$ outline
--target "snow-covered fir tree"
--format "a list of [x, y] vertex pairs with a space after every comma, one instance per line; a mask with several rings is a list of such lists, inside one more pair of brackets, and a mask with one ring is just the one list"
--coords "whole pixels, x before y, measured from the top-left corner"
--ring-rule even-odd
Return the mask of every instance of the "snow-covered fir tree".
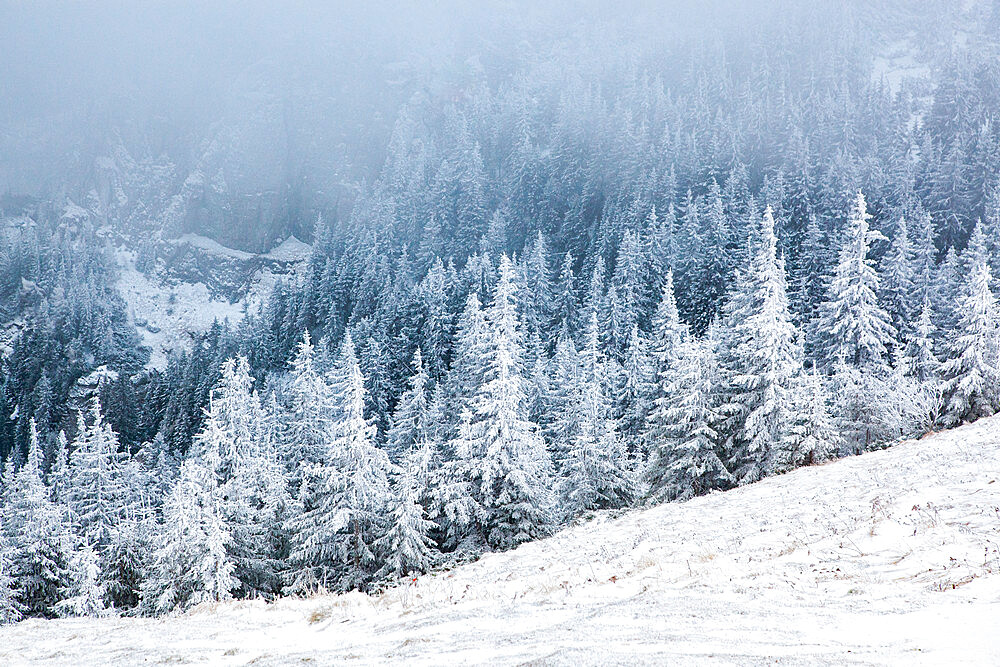
[[23, 607], [19, 600], [17, 591], [15, 587], [17, 582], [12, 573], [13, 552], [8, 535], [4, 528], [4, 517], [0, 512], [0, 626], [15, 623], [23, 618]]
[[574, 342], [565, 327], [557, 339], [553, 356], [549, 361], [548, 368], [551, 390], [549, 398], [550, 420], [547, 430], [550, 451], [555, 465], [560, 467], [565, 460], [569, 447], [579, 425], [580, 397], [582, 393], [582, 372], [579, 355]]
[[69, 460], [68, 481], [66, 489], [66, 500], [76, 529], [83, 541], [90, 544], [100, 551], [106, 546], [124, 508], [125, 489], [121, 474], [121, 460], [117, 436], [103, 418], [99, 402], [95, 399], [91, 404], [88, 421], [82, 414], [78, 415], [77, 434]]
[[718, 454], [718, 434], [716, 430], [721, 420], [719, 409], [719, 390], [720, 378], [711, 340], [685, 337], [673, 352], [673, 361], [663, 379], [663, 392], [658, 401], [657, 411], [658, 437], [652, 442], [650, 455], [645, 471], [649, 497], [655, 501], [685, 499], [716, 489], [725, 489], [732, 485], [733, 480]]
[[801, 351], [798, 345], [798, 333], [792, 321], [787, 299], [784, 263], [777, 255], [777, 239], [774, 233], [774, 219], [769, 207], [764, 213], [757, 231], [749, 243], [753, 253], [740, 298], [729, 312], [729, 336], [732, 340], [723, 360], [727, 385], [725, 404], [722, 409], [726, 416], [727, 464], [739, 484], [755, 481], [779, 468], [780, 454], [776, 445], [788, 425], [788, 410], [793, 383], [801, 368]]
[[889, 350], [895, 339], [896, 333], [885, 310], [880, 306], [877, 297], [880, 286], [879, 279], [869, 255], [871, 242], [884, 239], [883, 235], [869, 228], [870, 214], [863, 194], [859, 191], [852, 202], [844, 241], [834, 275], [830, 283], [827, 299], [822, 305], [816, 328], [819, 348], [830, 365], [840, 358], [847, 364], [883, 369], [888, 363]]
[[934, 351], [935, 328], [933, 323], [934, 319], [930, 299], [925, 299], [920, 310], [920, 314], [905, 349], [900, 365], [904, 372], [922, 382], [934, 382], [938, 378], [940, 363]]
[[470, 404], [483, 381], [485, 373], [485, 357], [488, 338], [486, 316], [477, 292], [470, 292], [458, 321], [456, 339], [456, 352], [447, 381], [448, 409], [446, 415], [449, 425], [458, 425], [460, 409]]
[[644, 315], [650, 291], [648, 287], [649, 281], [645, 254], [636, 231], [630, 229], [625, 232], [619, 247], [609, 293], [611, 304], [609, 311], [609, 324], [611, 331], [610, 343], [616, 360], [622, 359], [633, 329], [640, 325], [645, 326]]
[[62, 593], [62, 598], [55, 607], [61, 615], [72, 616], [101, 616], [107, 612], [106, 601], [107, 591], [102, 582], [98, 553], [88, 544], [84, 544], [74, 552], [70, 562], [71, 579], [69, 584]]
[[435, 531], [441, 550], [459, 555], [479, 552], [485, 548], [486, 523], [487, 516], [486, 511], [480, 501], [479, 484], [480, 477], [479, 460], [473, 453], [473, 412], [467, 407], [462, 411], [455, 437], [440, 448], [450, 454], [430, 474], [430, 487], [431, 505], [428, 517], [438, 525]]
[[967, 275], [963, 272], [960, 259], [954, 247], [949, 247], [942, 262], [938, 265], [934, 280], [932, 307], [937, 318], [934, 324], [938, 334], [936, 351], [941, 359], [949, 353], [950, 347], [949, 333], [957, 330], [960, 313], [958, 305], [965, 292], [964, 287]]
[[519, 302], [526, 334], [540, 336], [546, 331], [554, 309], [553, 292], [548, 261], [548, 244], [543, 233], [539, 231], [530, 247], [525, 249], [522, 268], [525, 297]]
[[576, 324], [578, 295], [577, 294], [577, 281], [574, 269], [574, 259], [572, 254], [567, 252], [564, 256], [556, 283], [554, 287], [553, 306], [553, 317], [550, 326], [554, 332], [559, 332], [564, 325], [573, 331]]
[[73, 551], [72, 538], [66, 520], [66, 512], [49, 499], [49, 492], [41, 478], [41, 454], [38, 440], [36, 436], [32, 441], [26, 460], [17, 472], [5, 495], [2, 526], [9, 551], [9, 559], [5, 561], [5, 569], [14, 582], [17, 609], [27, 616], [54, 617], [58, 612], [57, 605], [73, 580], [69, 562]]
[[780, 455], [776, 462], [776, 470], [786, 470], [802, 465], [809, 465], [824, 462], [836, 456], [840, 448], [838, 431], [830, 412], [830, 396], [822, 377], [815, 368], [810, 371], [801, 373], [793, 386], [790, 398], [790, 417], [779, 448]]
[[394, 461], [402, 462], [415, 446], [430, 439], [430, 425], [428, 421], [428, 387], [429, 377], [424, 367], [421, 351], [417, 349], [412, 360], [413, 372], [409, 388], [401, 397], [392, 418], [390, 430], [387, 437], [387, 450]]
[[430, 453], [428, 440], [424, 439], [418, 444], [410, 448], [402, 469], [396, 478], [393, 497], [390, 502], [389, 525], [387, 532], [380, 539], [377, 546], [383, 564], [377, 577], [393, 579], [416, 573], [425, 573], [435, 564], [436, 558], [434, 545], [431, 534], [436, 525], [427, 518], [427, 512], [421, 501], [428, 496], [428, 476], [427, 465]]
[[[206, 447], [202, 455], [190, 458], [182, 464], [179, 477], [164, 504], [162, 532], [157, 541], [155, 555], [150, 574], [142, 587], [142, 605], [149, 612], [166, 612], [176, 609], [186, 609], [204, 602], [216, 602], [231, 599], [239, 584], [234, 575], [235, 565], [229, 553], [232, 537], [225, 522], [223, 500], [215, 472], [220, 462], [218, 448]], [[215, 433], [205, 433], [206, 442], [218, 443]]]
[[226, 550], [234, 565], [234, 577], [240, 584], [233, 594], [244, 597], [256, 594], [272, 595], [281, 590], [277, 558], [283, 552], [280, 527], [290, 506], [284, 471], [278, 458], [272, 422], [274, 416], [267, 413], [253, 387], [253, 380], [246, 357], [239, 356], [226, 360], [221, 366], [221, 379], [211, 394], [204, 424], [193, 445], [194, 455], [217, 463], [213, 470], [222, 500], [220, 510], [230, 539]]
[[70, 485], [69, 470], [69, 444], [65, 432], [60, 430], [56, 437], [54, 448], [54, 454], [48, 476], [48, 481], [53, 502], [60, 503], [67, 503]]
[[599, 338], [600, 328], [596, 313], [591, 313], [584, 334], [584, 347], [581, 353], [581, 375], [576, 398], [575, 425], [562, 468], [565, 503], [562, 510], [572, 515], [587, 510], [623, 507], [629, 503], [638, 495], [638, 486], [633, 464], [618, 430], [618, 423], [612, 412], [611, 386], [607, 361], [602, 354]]
[[956, 335], [951, 343], [949, 358], [941, 364], [940, 369], [946, 403], [945, 418], [948, 423], [955, 424], [993, 414], [1000, 404], [1000, 370], [998, 363], [1000, 340], [996, 299], [991, 289], [992, 277], [989, 264], [986, 260], [985, 245], [981, 227], [977, 227], [970, 245], [972, 266], [965, 285], [965, 293], [959, 301], [957, 309], [959, 316]]
[[909, 328], [913, 309], [914, 284], [913, 273], [913, 260], [908, 227], [905, 217], [900, 217], [894, 229], [890, 247], [884, 258], [880, 281], [880, 303], [889, 315], [891, 324], [896, 332], [903, 334]]
[[103, 553], [99, 584], [104, 591], [106, 607], [119, 612], [128, 612], [138, 607], [143, 582], [148, 575], [149, 564], [152, 559], [157, 528], [154, 516], [151, 513], [134, 517], [126, 517], [120, 521], [111, 535], [109, 542]]
[[622, 366], [621, 380], [616, 401], [617, 405], [616, 412], [620, 421], [619, 429], [629, 448], [638, 449], [641, 445], [641, 439], [647, 428], [647, 421], [653, 405], [655, 390], [655, 368], [646, 334], [634, 325], [625, 350]]
[[308, 331], [305, 331], [292, 359], [288, 391], [288, 410], [287, 427], [288, 431], [283, 458], [292, 469], [292, 484], [300, 483], [307, 468], [320, 464], [326, 460], [331, 438], [332, 420], [336, 418], [337, 406], [327, 377], [318, 366], [315, 349]]
[[486, 340], [482, 346], [486, 366], [483, 381], [474, 398], [475, 420], [472, 425], [472, 450], [480, 462], [478, 492], [480, 503], [488, 512], [486, 541], [494, 548], [508, 548], [548, 533], [553, 522], [551, 493], [552, 469], [550, 457], [536, 425], [527, 420], [522, 333], [517, 314], [517, 296], [513, 264], [504, 254], [499, 263], [499, 275], [492, 304], [487, 313]]
[[313, 491], [315, 501], [290, 520], [291, 590], [304, 591], [318, 587], [348, 589], [364, 586], [378, 570], [375, 543], [384, 533], [384, 511], [390, 499], [389, 476], [393, 468], [386, 453], [375, 444], [376, 428], [364, 415], [366, 390], [350, 333], [345, 336], [336, 365], [336, 418], [324, 464], [317, 466], [314, 476], [319, 484]]
[[383, 511], [390, 497], [388, 479], [392, 466], [385, 452], [376, 446], [376, 429], [364, 416], [366, 389], [356, 357], [352, 339], [348, 334], [343, 343], [337, 364], [343, 384], [336, 389], [340, 405], [340, 419], [336, 422], [331, 450], [338, 464], [338, 471], [343, 479], [340, 495], [341, 509], [347, 514], [346, 534], [339, 544], [339, 558], [350, 568], [345, 577], [349, 587], [363, 583], [365, 574], [375, 566], [373, 544], [383, 531]]
[[653, 319], [651, 352], [653, 368], [653, 380], [651, 405], [646, 427], [639, 445], [640, 450], [647, 455], [663, 439], [667, 437], [673, 419], [666, 414], [669, 407], [667, 396], [670, 392], [674, 376], [674, 365], [677, 360], [681, 346], [686, 340], [689, 334], [687, 326], [680, 321], [673, 288], [673, 273], [669, 270], [662, 291], [662, 295]]

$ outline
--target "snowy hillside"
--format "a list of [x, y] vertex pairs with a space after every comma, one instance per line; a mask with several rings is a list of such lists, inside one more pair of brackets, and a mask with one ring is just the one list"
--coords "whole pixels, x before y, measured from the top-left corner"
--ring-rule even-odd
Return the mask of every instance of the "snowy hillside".
[[250, 602], [198, 607], [189, 613], [160, 619], [105, 619], [31, 620], [0, 630], [0, 663], [7, 665], [176, 663], [231, 664], [386, 664], [526, 664], [662, 664], [690, 658], [698, 664], [759, 663], [766, 659], [795, 664], [999, 664], [1000, 652], [1000, 420], [998, 416], [875, 453], [799, 470], [730, 492], [614, 517], [604, 515], [508, 553], [487, 555], [474, 564], [416, 580], [376, 598], [358, 594], [265, 604]]

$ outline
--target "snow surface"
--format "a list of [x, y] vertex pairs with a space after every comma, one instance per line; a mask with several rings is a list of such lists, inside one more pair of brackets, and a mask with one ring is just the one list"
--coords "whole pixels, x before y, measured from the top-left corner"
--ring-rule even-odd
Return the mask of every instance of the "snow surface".
[[297, 262], [307, 260], [311, 252], [311, 246], [299, 240], [293, 234], [261, 257], [281, 262]]
[[68, 201], [64, 208], [62, 219], [78, 221], [86, 220], [90, 215], [88, 211], [71, 201]]
[[[215, 320], [238, 323], [248, 310], [252, 311], [264, 302], [280, 279], [295, 280], [295, 275], [302, 270], [312, 247], [290, 236], [286, 241], [262, 257], [291, 265], [288, 273], [276, 273], [266, 266], [256, 271], [245, 297], [233, 302], [214, 297], [205, 284], [180, 281], [162, 282], [135, 269], [135, 253], [120, 247], [116, 253], [119, 268], [118, 289], [127, 303], [130, 316], [136, 324], [143, 344], [152, 350], [148, 367], [162, 370], [166, 368], [169, 352], [191, 348], [191, 334], [207, 331]], [[215, 253], [220, 248], [219, 254], [242, 259], [241, 251], [224, 247], [208, 238], [185, 234], [181, 239]]]
[[166, 367], [169, 352], [190, 349], [192, 332], [202, 332], [207, 330], [215, 320], [236, 323], [244, 316], [243, 301], [234, 303], [213, 298], [205, 284], [180, 282], [176, 284], [163, 284], [139, 271], [134, 267], [134, 253], [120, 248], [116, 253], [119, 266], [118, 288], [128, 306], [129, 314], [135, 322], [143, 344], [152, 350], [148, 367], [162, 369]]
[[214, 255], [223, 256], [238, 260], [250, 260], [254, 258], [255, 254], [225, 246], [210, 238], [204, 236], [191, 233], [187, 233], [171, 241], [179, 245], [188, 244]]
[[899, 92], [904, 82], [909, 79], [918, 79], [929, 80], [931, 76], [931, 70], [929, 66], [919, 61], [912, 44], [907, 40], [898, 40], [888, 45], [881, 54], [876, 57], [873, 64], [873, 79], [877, 81], [884, 80], [890, 91], [894, 94]]
[[423, 577], [376, 597], [355, 593], [309, 599], [203, 605], [185, 614], [159, 619], [99, 619], [31, 620], [0, 630], [0, 665], [183, 663], [222, 665], [349, 664], [717, 664], [1000, 664], [1000, 416], [875, 453], [802, 469], [733, 491], [613, 517], [606, 512], [546, 539], [445, 572]]

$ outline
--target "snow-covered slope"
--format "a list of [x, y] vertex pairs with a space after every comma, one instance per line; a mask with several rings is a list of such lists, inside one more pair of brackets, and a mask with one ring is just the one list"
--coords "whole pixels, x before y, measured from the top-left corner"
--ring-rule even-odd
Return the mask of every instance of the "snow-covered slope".
[[33, 620], [0, 630], [0, 664], [131, 664], [198, 663], [218, 665], [341, 664], [672, 664], [753, 664], [775, 661], [796, 664], [1000, 664], [1000, 417], [867, 455], [800, 470], [741, 489], [613, 517], [604, 515], [508, 553], [492, 554], [453, 571], [419, 578], [376, 598], [358, 594], [274, 603], [240, 602], [196, 608], [188, 614], [159, 619]]
[[[248, 310], [252, 311], [264, 303], [279, 280], [295, 281], [297, 272], [301, 271], [312, 247], [291, 236], [266, 254], [257, 255], [225, 247], [210, 239], [192, 234], [187, 234], [167, 244], [198, 249], [199, 253], [193, 261], [187, 252], [188, 263], [180, 276], [171, 275], [170, 267], [163, 267], [151, 276], [136, 269], [135, 252], [120, 247], [116, 253], [119, 270], [118, 288], [126, 302], [143, 342], [151, 351], [149, 367], [165, 369], [169, 353], [190, 348], [191, 336], [208, 330], [215, 320], [237, 324]], [[231, 265], [228, 274], [233, 284], [228, 285], [232, 298], [222, 295], [216, 280], [214, 292], [205, 282], [211, 282], [212, 268], [225, 275], [227, 261]]]

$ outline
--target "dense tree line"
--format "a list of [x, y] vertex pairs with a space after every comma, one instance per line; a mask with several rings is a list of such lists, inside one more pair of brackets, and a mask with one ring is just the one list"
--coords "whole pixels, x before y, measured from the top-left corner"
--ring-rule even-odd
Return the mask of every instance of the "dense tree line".
[[[693, 497], [995, 413], [1000, 407], [1000, 352], [995, 275], [1000, 266], [1000, 127], [996, 62], [960, 51], [946, 60], [929, 99], [873, 80], [858, 24], [812, 14], [720, 51], [685, 40], [622, 57], [578, 58], [580, 50], [528, 56], [498, 85], [482, 80], [455, 93], [419, 91], [397, 117], [381, 177], [360, 189], [351, 216], [319, 218], [304, 275], [279, 285], [264, 305], [235, 326], [218, 324], [160, 371], [141, 371], [145, 358], [112, 285], [108, 252], [92, 230], [26, 229], [5, 238], [0, 284], [11, 314], [29, 313], [5, 360], [0, 439], [5, 457], [0, 537], [0, 618], [124, 612], [160, 613], [205, 601], [371, 587], [540, 537], [590, 512]], [[67, 401], [73, 382], [102, 365], [118, 373], [89, 405], [70, 410]], [[804, 52], [790, 45], [813, 36]]]

